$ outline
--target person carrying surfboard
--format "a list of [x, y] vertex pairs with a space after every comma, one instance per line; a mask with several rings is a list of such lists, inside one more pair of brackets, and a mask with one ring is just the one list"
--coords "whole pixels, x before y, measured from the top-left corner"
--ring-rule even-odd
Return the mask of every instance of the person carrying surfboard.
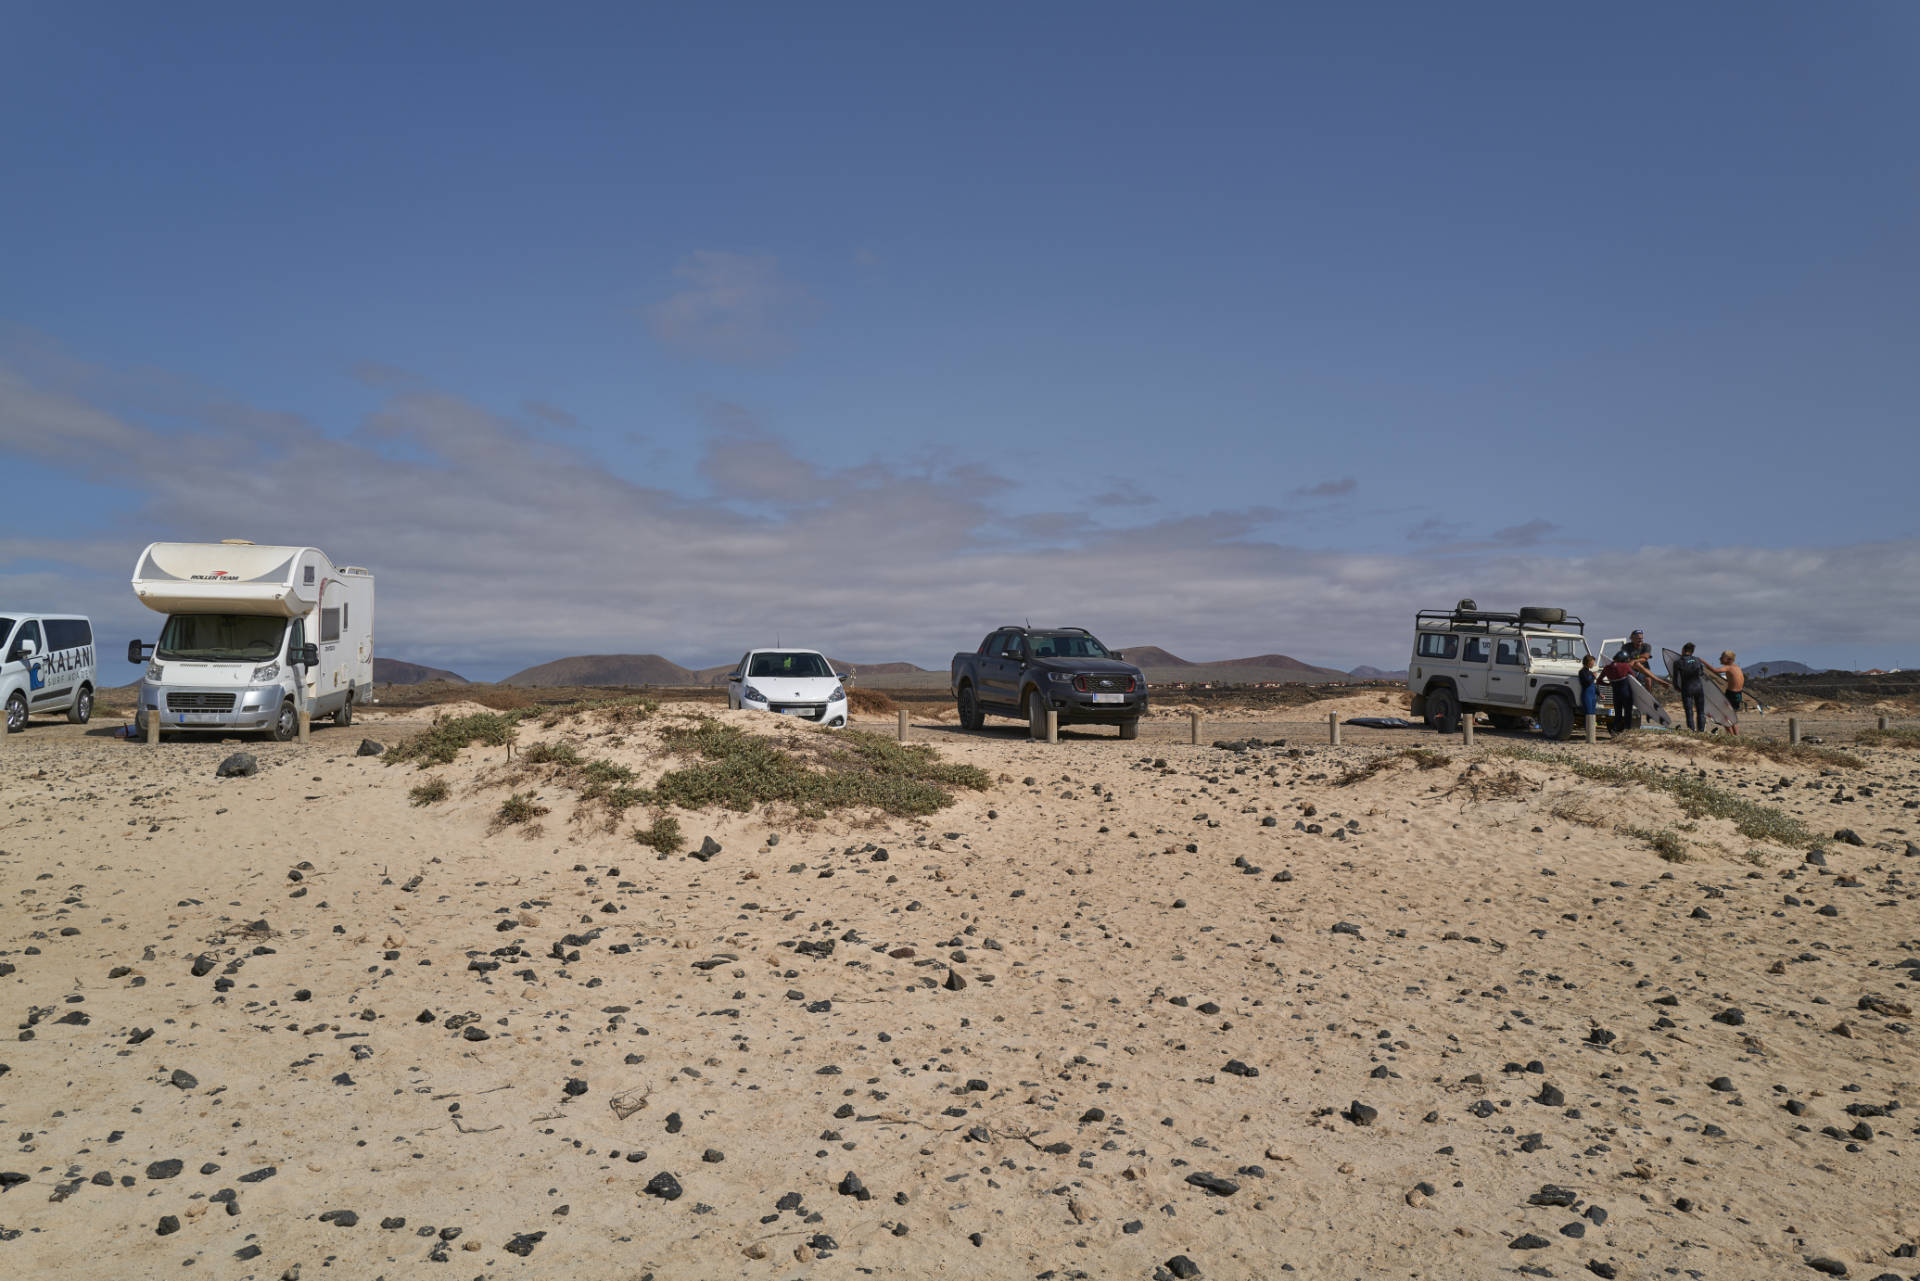
[[1683, 646], [1680, 656], [1671, 664], [1670, 673], [1681, 697], [1686, 726], [1689, 731], [1707, 733], [1706, 702], [1706, 663], [1695, 655], [1695, 643], [1687, 642]]
[[1630, 650], [1622, 648], [1601, 672], [1601, 678], [1611, 683], [1612, 713], [1609, 720], [1610, 735], [1620, 735], [1630, 728], [1634, 701], [1633, 689], [1634, 679], [1634, 665]]
[[[1707, 669], [1724, 678], [1726, 698], [1736, 715], [1742, 710], [1745, 699], [1745, 672], [1737, 663], [1735, 651], [1728, 650], [1720, 654], [1720, 665], [1707, 664]], [[1728, 733], [1738, 734], [1737, 722], [1728, 726]]]

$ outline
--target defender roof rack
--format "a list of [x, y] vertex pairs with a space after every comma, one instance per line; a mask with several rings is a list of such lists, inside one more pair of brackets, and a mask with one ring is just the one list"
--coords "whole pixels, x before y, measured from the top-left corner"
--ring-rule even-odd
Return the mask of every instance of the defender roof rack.
[[1420, 610], [1416, 616], [1416, 628], [1465, 631], [1486, 631], [1504, 627], [1561, 630], [1584, 634], [1584, 622], [1577, 617], [1558, 610], [1560, 617], [1552, 621], [1532, 616], [1529, 611], [1511, 612], [1455, 609], [1448, 610]]

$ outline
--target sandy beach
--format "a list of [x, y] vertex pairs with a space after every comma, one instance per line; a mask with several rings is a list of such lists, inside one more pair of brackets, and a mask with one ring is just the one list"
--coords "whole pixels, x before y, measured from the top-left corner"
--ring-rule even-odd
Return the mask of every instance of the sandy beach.
[[[665, 855], [632, 840], [646, 808], [611, 821], [565, 764], [527, 762], [536, 743], [617, 764], [647, 787], [674, 765], [661, 728], [710, 716], [804, 753], [814, 729], [671, 703], [643, 721], [597, 715], [520, 723], [514, 747], [474, 745], [432, 770], [357, 752], [364, 738], [392, 747], [428, 726], [431, 712], [371, 713], [302, 744], [116, 741], [111, 727], [38, 724], [0, 745], [9, 782], [0, 811], [0, 989], [17, 1032], [0, 1055], [0, 1257], [12, 1275], [288, 1277], [1404, 1277], [1920, 1275], [1914, 1005], [1920, 983], [1920, 763], [1911, 747], [1850, 744], [1858, 714], [1825, 739], [1847, 759], [1774, 759], [1695, 741], [1565, 744], [1483, 733], [1474, 748], [1419, 730], [1324, 745], [1324, 707], [1302, 708], [1284, 747], [1245, 743], [1261, 726], [1216, 720], [1198, 747], [1165, 715], [1135, 744], [1090, 732], [1036, 745], [1011, 725], [968, 736], [927, 719], [914, 734], [989, 780], [929, 817], [677, 810], [685, 847]], [[1742, 833], [1767, 813], [1812, 833], [1797, 844]], [[1644, 770], [1646, 785], [1581, 775], [1573, 759]], [[256, 775], [216, 779], [216, 765], [239, 750], [257, 758]], [[1695, 785], [1757, 809], [1689, 810]], [[418, 805], [412, 790], [436, 777], [447, 798]]]

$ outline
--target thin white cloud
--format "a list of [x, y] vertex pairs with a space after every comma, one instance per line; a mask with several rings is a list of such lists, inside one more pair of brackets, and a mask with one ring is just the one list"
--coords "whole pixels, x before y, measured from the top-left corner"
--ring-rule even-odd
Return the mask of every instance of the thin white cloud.
[[718, 410], [699, 468], [712, 492], [697, 498], [610, 474], [576, 434], [555, 435], [437, 391], [393, 393], [348, 434], [329, 434], [295, 415], [231, 405], [181, 416], [171, 400], [166, 430], [92, 402], [78, 385], [48, 389], [0, 363], [0, 452], [142, 495], [128, 509], [80, 514], [39, 534], [15, 527], [0, 547], [0, 598], [92, 613], [106, 638], [149, 633], [155, 620], [133, 601], [126, 580], [139, 547], [154, 537], [309, 542], [379, 574], [379, 650], [395, 657], [429, 655], [470, 675], [570, 653], [655, 651], [689, 662], [728, 657], [771, 627], [860, 660], [906, 657], [933, 666], [1003, 619], [1031, 616], [1188, 653], [1280, 652], [1344, 667], [1363, 660], [1398, 666], [1415, 610], [1472, 596], [1489, 605], [1562, 604], [1586, 618], [1595, 637], [1640, 624], [1654, 636], [1777, 656], [1849, 645], [1898, 660], [1920, 615], [1920, 538], [1841, 547], [1610, 550], [1588, 557], [1510, 546], [1469, 556], [1437, 557], [1425, 546], [1375, 556], [1288, 546], [1269, 534], [1279, 513], [1262, 509], [1203, 513], [1115, 528], [1067, 511], [1022, 518], [1002, 511], [1000, 478], [976, 466], [906, 470], [876, 461], [838, 470], [808, 457], [743, 413]]
[[1357, 480], [1353, 477], [1349, 476], [1325, 481], [1295, 490], [1297, 496], [1321, 498], [1338, 497], [1353, 493], [1357, 488]]
[[754, 362], [784, 355], [792, 346], [792, 330], [808, 316], [814, 304], [804, 289], [784, 279], [774, 256], [699, 249], [677, 266], [674, 274], [683, 284], [676, 292], [646, 309], [651, 335], [673, 350], [706, 359], [730, 362]]

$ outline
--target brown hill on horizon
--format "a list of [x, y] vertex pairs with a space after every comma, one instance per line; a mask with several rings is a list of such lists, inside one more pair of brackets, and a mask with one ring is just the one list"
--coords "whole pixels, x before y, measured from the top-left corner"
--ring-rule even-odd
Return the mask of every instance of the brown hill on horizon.
[[401, 660], [376, 656], [372, 662], [374, 683], [379, 684], [413, 685], [437, 681], [453, 683], [469, 683], [466, 678], [450, 671]]
[[583, 686], [693, 685], [702, 683], [694, 672], [656, 654], [573, 655], [525, 669], [500, 681], [502, 685], [535, 687], [558, 686]]
[[1150, 668], [1189, 667], [1196, 665], [1191, 662], [1157, 646], [1120, 647], [1125, 660], [1143, 669]]

